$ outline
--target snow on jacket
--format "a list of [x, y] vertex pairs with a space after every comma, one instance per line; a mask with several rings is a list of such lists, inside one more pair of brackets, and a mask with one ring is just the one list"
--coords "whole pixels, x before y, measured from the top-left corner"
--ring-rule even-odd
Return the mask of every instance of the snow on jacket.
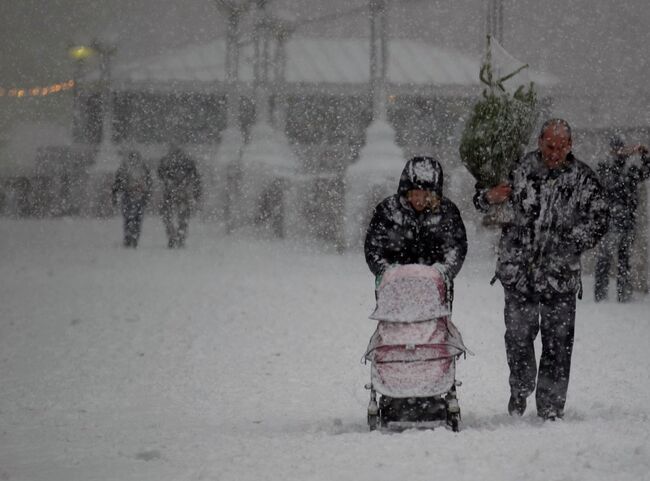
[[[562, 293], [579, 292], [581, 288], [581, 253], [595, 246], [607, 230], [608, 212], [603, 190], [594, 172], [585, 164], [569, 153], [566, 166], [555, 169], [547, 169], [541, 157], [539, 150], [526, 154], [511, 173], [510, 181], [513, 191], [507, 205], [511, 210], [509, 220], [502, 228], [496, 272], [495, 276], [504, 287], [526, 293]], [[488, 209], [484, 190], [478, 191], [474, 199], [476, 207], [483, 211]]]
[[194, 159], [187, 155], [180, 149], [175, 149], [161, 159], [158, 169], [158, 174], [164, 185], [166, 196], [170, 196], [172, 200], [177, 202], [189, 200], [190, 195], [197, 201], [201, 195], [201, 179]]
[[635, 228], [636, 220], [636, 212], [638, 205], [638, 184], [650, 177], [650, 159], [644, 154], [641, 158], [641, 166], [633, 165], [626, 165], [629, 155], [612, 155], [606, 160], [598, 163], [597, 170], [601, 184], [605, 190], [610, 212], [610, 229], [618, 231], [630, 231]]
[[140, 204], [143, 206], [147, 204], [151, 196], [152, 190], [152, 180], [150, 171], [146, 164], [139, 158], [124, 159], [121, 163], [116, 173], [112, 189], [113, 202], [117, 202], [118, 195], [121, 195], [123, 208], [135, 203]]
[[[383, 200], [375, 209], [366, 234], [364, 249], [367, 263], [373, 275], [380, 275], [390, 264], [417, 264], [432, 265], [437, 264], [450, 280], [454, 278], [462, 267], [467, 251], [467, 241], [465, 227], [458, 209], [454, 203], [445, 197], [441, 197], [441, 202], [435, 210], [426, 209], [419, 213], [412, 208], [406, 197], [408, 190], [419, 188], [442, 195], [442, 172], [437, 161], [427, 157], [418, 157], [407, 162], [399, 182], [398, 193]], [[422, 178], [430, 174], [434, 177]]]

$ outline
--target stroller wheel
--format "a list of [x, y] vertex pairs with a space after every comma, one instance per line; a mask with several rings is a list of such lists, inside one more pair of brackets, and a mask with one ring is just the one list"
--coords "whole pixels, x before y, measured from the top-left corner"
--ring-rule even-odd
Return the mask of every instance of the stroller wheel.
[[459, 432], [460, 430], [460, 413], [455, 413], [449, 415], [447, 422], [453, 432]]
[[447, 424], [449, 425], [453, 432], [459, 432], [460, 428], [460, 422], [461, 416], [459, 404], [456, 395], [456, 390], [454, 385], [445, 397], [447, 416]]
[[367, 421], [370, 431], [376, 430], [378, 425], [379, 419], [379, 408], [377, 404], [376, 397], [376, 393], [370, 384], [369, 388], [371, 389], [370, 396], [370, 400], [367, 411]]
[[370, 431], [374, 431], [377, 429], [379, 422], [379, 416], [377, 415], [368, 414], [367, 418], [368, 426]]

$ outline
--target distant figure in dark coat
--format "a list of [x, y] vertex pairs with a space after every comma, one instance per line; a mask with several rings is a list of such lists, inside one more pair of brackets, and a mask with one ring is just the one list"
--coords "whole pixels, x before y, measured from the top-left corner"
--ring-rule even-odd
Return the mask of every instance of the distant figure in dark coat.
[[[595, 298], [597, 302], [606, 299], [608, 295], [610, 261], [617, 256], [617, 302], [625, 302], [630, 299], [632, 292], [630, 273], [630, 255], [635, 236], [637, 218], [636, 213], [638, 205], [638, 184], [650, 177], [650, 161], [647, 147], [639, 144], [631, 147], [626, 147], [623, 140], [620, 136], [614, 136], [610, 141], [611, 153], [609, 158], [599, 163], [597, 169], [600, 181], [605, 190], [610, 212], [609, 231], [600, 243], [595, 271]], [[641, 154], [641, 165], [626, 165], [627, 160], [635, 153]]]
[[415, 157], [407, 162], [401, 175], [397, 193], [385, 199], [377, 205], [367, 230], [364, 247], [366, 261], [378, 284], [382, 274], [389, 266], [397, 264], [420, 264], [437, 267], [449, 285], [449, 300], [453, 298], [453, 281], [463, 265], [467, 251], [466, 230], [459, 211], [455, 204], [443, 195], [443, 176], [442, 169], [438, 161], [431, 157]]
[[158, 170], [158, 174], [163, 183], [163, 202], [161, 212], [167, 235], [169, 248], [183, 247], [186, 239], [189, 220], [194, 204], [199, 201], [201, 194], [201, 180], [195, 160], [189, 156], [179, 147], [175, 144], [171, 144], [168, 154], [161, 159]]
[[124, 157], [116, 173], [112, 189], [112, 201], [115, 206], [121, 198], [121, 208], [124, 221], [124, 246], [133, 248], [137, 247], [141, 229], [145, 208], [151, 197], [152, 189], [152, 180], [149, 168], [144, 162], [139, 152], [130, 150]]
[[[511, 210], [509, 219], [502, 227], [495, 278], [503, 285], [505, 297], [505, 345], [510, 374], [510, 397], [507, 411], [512, 415], [524, 415], [527, 397], [535, 390], [537, 415], [546, 421], [563, 417], [568, 388], [575, 325], [576, 295], [581, 296], [581, 254], [596, 245], [607, 229], [608, 212], [603, 190], [594, 172], [572, 155], [572, 136], [569, 124], [562, 119], [550, 119], [543, 125], [538, 140], [538, 149], [525, 155], [513, 168], [509, 181], [489, 189], [478, 189], [474, 198], [475, 207], [486, 213], [491, 204], [504, 204]], [[535, 355], [534, 341], [541, 329], [542, 349], [538, 372]]]

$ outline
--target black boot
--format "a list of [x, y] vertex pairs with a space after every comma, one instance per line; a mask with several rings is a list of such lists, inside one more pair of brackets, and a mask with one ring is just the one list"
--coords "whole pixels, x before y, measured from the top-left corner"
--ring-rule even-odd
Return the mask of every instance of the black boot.
[[526, 397], [521, 395], [516, 395], [512, 394], [510, 398], [508, 405], [508, 411], [509, 415], [513, 415], [522, 416], [526, 409]]
[[564, 416], [564, 409], [552, 408], [552, 407], [546, 409], [542, 411], [538, 411], [538, 416], [542, 418], [545, 421], [554, 421], [557, 419], [562, 419]]

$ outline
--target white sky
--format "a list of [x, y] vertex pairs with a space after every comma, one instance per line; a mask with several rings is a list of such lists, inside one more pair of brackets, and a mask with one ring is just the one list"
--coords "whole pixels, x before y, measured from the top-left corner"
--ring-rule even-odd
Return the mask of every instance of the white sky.
[[[2, 4], [0, 39], [1, 83], [23, 80], [43, 81], [70, 67], [65, 50], [67, 44], [86, 41], [96, 35], [109, 36], [117, 40], [119, 48], [138, 54], [159, 52], [169, 47], [207, 40], [223, 34], [223, 24], [214, 0], [195, 0], [188, 2], [173, 0], [116, 0], [109, 3], [84, 0], [5, 0]], [[504, 0], [505, 18], [504, 46], [516, 56], [542, 69], [546, 68], [567, 80], [596, 87], [633, 86], [644, 90], [648, 76], [647, 47], [650, 43], [650, 10], [644, 0], [617, 2], [602, 0], [549, 0], [544, 2]], [[484, 0], [433, 1], [407, 0], [393, 3], [391, 10], [391, 35], [422, 38], [471, 53], [481, 50], [484, 27]], [[366, 5], [364, 1], [275, 0], [269, 3], [271, 10], [301, 20]], [[340, 19], [299, 29], [297, 35], [367, 36], [368, 24], [363, 15], [353, 15]]]

